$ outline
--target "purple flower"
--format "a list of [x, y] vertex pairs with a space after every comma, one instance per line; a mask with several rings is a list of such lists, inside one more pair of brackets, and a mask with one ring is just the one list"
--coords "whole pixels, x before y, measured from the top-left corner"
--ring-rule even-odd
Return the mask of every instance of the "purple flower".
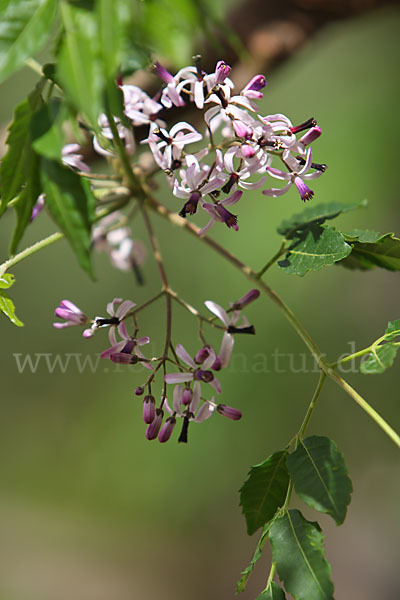
[[71, 326], [84, 325], [89, 322], [89, 318], [74, 304], [68, 300], [62, 300], [59, 305], [55, 310], [55, 315], [60, 318], [65, 320], [65, 323], [56, 322], [52, 325], [58, 329], [62, 329]]
[[236, 203], [242, 197], [242, 191], [237, 190], [230, 196], [214, 204], [208, 203], [203, 203], [203, 209], [207, 211], [211, 217], [211, 220], [200, 230], [198, 236], [203, 236], [205, 232], [209, 230], [216, 221], [221, 222], [226, 224], [228, 228], [231, 228], [238, 232], [239, 227], [237, 223], [237, 216], [230, 212], [225, 207]]
[[264, 88], [267, 83], [266, 79], [264, 75], [255, 75], [249, 82], [242, 90], [240, 93], [248, 98], [260, 99], [263, 97], [263, 93], [259, 91]]
[[313, 195], [313, 191], [305, 184], [304, 180], [314, 179], [322, 175], [323, 171], [316, 171], [308, 174], [309, 169], [312, 168], [312, 155], [311, 148], [309, 148], [305, 160], [301, 161], [293, 157], [288, 150], [284, 151], [282, 157], [283, 160], [291, 170], [290, 172], [285, 172], [271, 167], [267, 167], [267, 171], [273, 178], [289, 181], [283, 188], [271, 188], [263, 191], [263, 194], [274, 197], [282, 195], [288, 191], [292, 184], [294, 183], [303, 201], [311, 199]]
[[218, 85], [224, 83], [225, 80], [229, 75], [231, 71], [231, 67], [221, 60], [217, 63], [215, 71], [215, 84]]
[[155, 73], [167, 84], [165, 90], [164, 88], [161, 101], [168, 109], [173, 105], [178, 106], [183, 106], [186, 104], [180, 95], [180, 93], [176, 79], [158, 62], [156, 62], [153, 68]]
[[219, 393], [221, 393], [221, 388], [219, 380], [214, 376], [210, 369], [216, 359], [216, 354], [214, 351], [210, 351], [208, 358], [203, 362], [201, 370], [199, 367], [181, 344], [177, 344], [176, 349], [176, 353], [178, 356], [189, 368], [186, 372], [170, 373], [164, 376], [164, 381], [169, 384], [174, 383], [183, 383], [193, 381], [203, 381], [204, 383], [208, 383]]
[[118, 325], [118, 332], [121, 338], [121, 341], [117, 341], [115, 330], [115, 327], [110, 328], [109, 335], [111, 346], [100, 354], [101, 358], [111, 359], [113, 362], [125, 364], [135, 364], [141, 359], [141, 365], [147, 369], [152, 370], [152, 366], [151, 363], [146, 361], [144, 356], [139, 347], [148, 344], [151, 338], [147, 337], [135, 338], [129, 335], [125, 323], [123, 322]]

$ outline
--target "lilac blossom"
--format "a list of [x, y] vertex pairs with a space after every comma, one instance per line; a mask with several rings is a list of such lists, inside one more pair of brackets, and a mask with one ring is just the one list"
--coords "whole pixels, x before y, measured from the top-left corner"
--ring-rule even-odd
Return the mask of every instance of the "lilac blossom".
[[128, 364], [136, 364], [140, 358], [141, 360], [141, 365], [147, 369], [152, 370], [152, 366], [150, 362], [144, 361], [145, 357], [139, 348], [144, 345], [148, 344], [150, 341], [150, 337], [143, 337], [137, 338], [130, 336], [124, 322], [120, 322], [118, 326], [118, 332], [121, 338], [118, 342], [116, 335], [115, 327], [111, 327], [109, 331], [109, 339], [112, 346], [101, 352], [101, 358], [108, 358], [117, 363]]
[[213, 204], [209, 203], [203, 203], [203, 208], [211, 217], [210, 221], [200, 230], [198, 235], [201, 236], [209, 230], [215, 222], [222, 222], [226, 224], [228, 228], [231, 228], [238, 232], [239, 227], [237, 223], [237, 216], [230, 212], [226, 207], [235, 204], [242, 197], [242, 193], [239, 189], [231, 195], [224, 199]]
[[221, 386], [219, 380], [214, 375], [210, 369], [216, 359], [216, 352], [211, 352], [199, 369], [199, 367], [181, 344], [177, 344], [176, 349], [176, 354], [188, 368], [187, 371], [166, 374], [164, 377], [164, 381], [169, 384], [176, 383], [183, 383], [193, 381], [201, 381], [205, 383], [209, 383], [217, 392], [218, 394], [221, 393]]
[[179, 122], [173, 126], [169, 132], [165, 129], [160, 128], [155, 124], [151, 123], [148, 137], [140, 143], [148, 143], [157, 164], [164, 170], [169, 170], [173, 168], [175, 162], [179, 162], [183, 152], [185, 145], [197, 142], [202, 139], [202, 135], [198, 132], [189, 124], [185, 122]]
[[286, 165], [291, 169], [288, 173], [275, 168], [267, 167], [267, 171], [273, 178], [289, 181], [283, 188], [271, 188], [263, 191], [263, 194], [274, 197], [282, 195], [288, 191], [292, 184], [295, 185], [303, 201], [309, 200], [313, 197], [314, 193], [307, 185], [304, 180], [314, 179], [320, 176], [323, 171], [319, 170], [308, 174], [309, 169], [312, 168], [312, 152], [310, 147], [307, 152], [306, 158], [303, 165], [297, 158], [295, 158], [287, 151], [283, 153], [282, 158]]
[[65, 323], [57, 322], [53, 323], [53, 326], [58, 329], [62, 329], [67, 327], [74, 326], [84, 325], [88, 323], [89, 319], [75, 304], [68, 300], [62, 300], [59, 305], [55, 310], [55, 315], [60, 318], [65, 320]]

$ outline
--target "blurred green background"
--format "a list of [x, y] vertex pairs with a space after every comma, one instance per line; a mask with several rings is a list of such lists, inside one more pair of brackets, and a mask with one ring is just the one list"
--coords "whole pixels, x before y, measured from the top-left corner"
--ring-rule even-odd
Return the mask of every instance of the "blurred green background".
[[[0, 596], [2, 600], [124, 600], [140, 598], [173, 600], [232, 599], [234, 584], [249, 560], [258, 537], [248, 538], [238, 502], [238, 491], [250, 467], [284, 446], [298, 428], [318, 378], [309, 358], [307, 372], [290, 372], [301, 367], [305, 347], [268, 298], [261, 298], [244, 312], [257, 328], [257, 336], [236, 340], [237, 359], [222, 377], [223, 401], [243, 410], [243, 420], [235, 423], [217, 415], [201, 426], [191, 425], [189, 445], [145, 441], [141, 404], [132, 391], [143, 380], [136, 368], [118, 369], [102, 362], [94, 374], [88, 369], [80, 374], [73, 360], [66, 372], [48, 372], [43, 362], [36, 373], [19, 373], [14, 354], [100, 353], [107, 345], [103, 332], [85, 341], [75, 329], [58, 332], [52, 326], [54, 309], [62, 298], [70, 298], [88, 314], [104, 314], [105, 304], [114, 296], [133, 299], [138, 305], [159, 289], [157, 273], [150, 257], [145, 265], [146, 287], [138, 288], [131, 276], [113, 270], [104, 255], [95, 256], [97, 280], [94, 284], [79, 269], [64, 241], [14, 267], [17, 282], [11, 290], [19, 318], [27, 324], [20, 330], [1, 317], [2, 358], [1, 403]], [[342, 229], [357, 227], [400, 233], [398, 170], [399, 97], [398, 52], [399, 10], [387, 9], [327, 29], [270, 77], [261, 107], [261, 114], [283, 112], [296, 123], [315, 115], [324, 132], [313, 148], [315, 160], [329, 164], [328, 172], [314, 184], [314, 203], [334, 201], [355, 202], [367, 198], [370, 206], [341, 217]], [[400, 593], [397, 541], [400, 495], [398, 454], [396, 448], [343, 391], [328, 381], [308, 432], [332, 437], [345, 455], [355, 488], [347, 519], [340, 528], [296, 502], [309, 518], [319, 520], [325, 530], [327, 555], [332, 564], [337, 600], [396, 600]], [[384, 271], [353, 272], [336, 265], [300, 278], [283, 274], [274, 266], [267, 279], [307, 327], [313, 338], [332, 360], [349, 349], [354, 340], [358, 349], [367, 345], [384, 331], [387, 321], [400, 317], [398, 274]], [[249, 290], [249, 285], [230, 265], [184, 233], [153, 217], [173, 287], [186, 299], [199, 307], [208, 298], [225, 305]], [[257, 192], [246, 194], [238, 207], [240, 233], [216, 226], [213, 235], [247, 263], [259, 269], [280, 244], [275, 225], [302, 208], [296, 191], [271, 200]], [[400, 429], [398, 405], [400, 382], [398, 365], [382, 376], [347, 375], [350, 381], [395, 428]], [[2, 121], [7, 123], [14, 103], [34, 81], [34, 75], [25, 71], [2, 86]], [[174, 305], [174, 341], [182, 341], [192, 353], [197, 349], [196, 326]], [[162, 302], [144, 314], [141, 333], [162, 342], [164, 314]], [[253, 600], [265, 584], [269, 557], [267, 548], [241, 598]], [[23, 247], [55, 230], [44, 214], [29, 227]], [[1, 222], [0, 258], [5, 260], [14, 216], [6, 213]], [[280, 352], [282, 372], [274, 370], [273, 352]], [[259, 372], [260, 353], [267, 357], [268, 372]], [[134, 235], [145, 240], [140, 221], [133, 225]]]

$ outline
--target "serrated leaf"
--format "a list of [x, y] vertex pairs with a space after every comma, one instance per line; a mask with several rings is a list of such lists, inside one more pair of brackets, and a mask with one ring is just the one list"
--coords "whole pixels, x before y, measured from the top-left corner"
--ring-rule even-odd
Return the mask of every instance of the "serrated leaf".
[[5, 289], [7, 289], [13, 285], [15, 281], [15, 277], [13, 274], [9, 273], [5, 273], [0, 276], [0, 288]]
[[344, 234], [351, 247], [351, 254], [344, 260], [339, 263], [343, 266], [352, 269], [368, 270], [377, 266], [388, 270], [395, 271], [400, 270], [400, 239], [395, 237], [393, 233], [389, 233], [382, 235], [376, 232], [362, 231], [358, 230], [357, 236], [351, 235], [355, 233]]
[[285, 600], [285, 596], [284, 592], [275, 582], [271, 582], [271, 584], [266, 591], [262, 592], [256, 599], [257, 600]]
[[354, 229], [348, 232], [342, 232], [346, 239], [346, 241], [357, 241], [365, 243], [373, 243], [377, 241], [383, 237], [378, 231]]
[[366, 201], [357, 203], [347, 204], [336, 202], [325, 203], [305, 208], [302, 212], [294, 215], [288, 219], [282, 221], [277, 229], [278, 233], [285, 236], [288, 240], [298, 236], [298, 232], [314, 225], [321, 225], [345, 212], [353, 210], [357, 208], [366, 206]]
[[33, 116], [31, 124], [31, 128], [32, 146], [37, 153], [49, 159], [61, 160], [62, 150], [64, 143], [64, 135], [62, 129], [62, 125], [67, 116], [66, 108], [60, 98], [52, 98], [48, 103], [43, 105]]
[[62, 18], [65, 29], [65, 34], [59, 52], [56, 73], [56, 78], [61, 84], [68, 99], [76, 109], [82, 113], [94, 129], [98, 128], [97, 118], [103, 111], [103, 92], [105, 84], [100, 59], [100, 49], [97, 22], [94, 14], [73, 5], [63, 2], [61, 6]]
[[331, 568], [324, 555], [323, 540], [323, 535], [317, 523], [307, 521], [298, 510], [291, 510], [275, 521], [270, 530], [269, 537], [272, 547], [273, 559], [277, 564], [277, 570], [280, 578], [284, 583], [286, 591], [292, 595], [296, 600], [333, 600], [333, 585], [330, 578]]
[[400, 319], [396, 319], [398, 320], [390, 321], [388, 324], [385, 333], [385, 338], [386, 340], [390, 340], [395, 339], [395, 338], [400, 336]]
[[306, 504], [321, 512], [330, 514], [339, 526], [344, 520], [346, 515], [347, 507], [351, 500], [352, 484], [348, 474], [344, 458], [334, 442], [327, 437], [319, 436], [312, 436], [300, 441], [296, 451], [287, 456], [287, 466], [296, 492]]
[[0, 215], [4, 212], [8, 203], [19, 193], [26, 181], [31, 171], [34, 155], [32, 151], [30, 127], [33, 115], [39, 108], [43, 102], [41, 95], [44, 82], [40, 82], [33, 92], [22, 102], [15, 108], [14, 119], [9, 129], [9, 133], [6, 142], [9, 147], [7, 152], [2, 161], [0, 168], [1, 202], [0, 211]]
[[16, 223], [10, 246], [10, 255], [14, 255], [21, 239], [31, 219], [33, 207], [42, 191], [39, 168], [39, 157], [33, 153], [32, 158], [32, 162], [29, 176], [26, 185], [20, 194], [14, 207], [16, 214]]
[[89, 183], [70, 169], [54, 161], [42, 159], [42, 181], [44, 190], [46, 194], [46, 204], [53, 218], [68, 239], [82, 268], [92, 275], [90, 260], [91, 228], [94, 218], [95, 199], [90, 188]]
[[392, 366], [398, 350], [399, 346], [390, 342], [376, 347], [373, 352], [369, 353], [361, 363], [360, 370], [363, 374], [381, 374], [388, 368]]
[[288, 248], [286, 256], [283, 260], [278, 261], [278, 265], [287, 273], [303, 276], [309, 271], [317, 271], [326, 266], [331, 265], [347, 256], [351, 251], [351, 247], [346, 243], [343, 235], [331, 227], [323, 227], [317, 223], [312, 225], [308, 225], [306, 229], [297, 232], [297, 237], [293, 239], [291, 246]]
[[289, 482], [289, 477], [286, 466], [286, 451], [279, 451], [270, 456], [263, 462], [251, 468], [249, 473], [249, 477], [240, 490], [240, 504], [242, 507], [242, 511], [246, 519], [248, 534], [251, 535], [260, 527], [269, 521], [273, 517], [275, 513], [284, 503]]
[[24, 325], [18, 318], [15, 314], [15, 306], [13, 302], [6, 293], [0, 288], [0, 312], [4, 313], [10, 320], [16, 326], [20, 327]]
[[33, 55], [43, 46], [49, 35], [57, 10], [57, 0], [10, 0], [2, 3], [0, 14], [0, 82], [6, 78], [23, 65], [25, 60]]

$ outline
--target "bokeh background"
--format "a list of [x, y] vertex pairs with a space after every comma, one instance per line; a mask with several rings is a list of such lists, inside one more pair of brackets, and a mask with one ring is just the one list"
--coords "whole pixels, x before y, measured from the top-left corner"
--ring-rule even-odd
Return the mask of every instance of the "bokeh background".
[[[4, 600], [124, 600], [140, 598], [174, 600], [233, 599], [235, 581], [250, 559], [258, 535], [248, 538], [237, 495], [250, 467], [284, 446], [298, 428], [318, 378], [311, 360], [306, 358], [306, 372], [301, 372], [305, 347], [268, 298], [261, 298], [245, 312], [257, 328], [257, 336], [236, 340], [237, 358], [222, 379], [224, 401], [243, 410], [243, 420], [235, 423], [217, 415], [201, 426], [191, 425], [189, 445], [149, 443], [144, 437], [140, 399], [133, 397], [133, 389], [143, 381], [136, 368], [122, 369], [100, 363], [93, 374], [87, 367], [81, 374], [73, 359], [64, 374], [58, 367], [51, 374], [42, 362], [36, 372], [19, 372], [14, 354], [99, 354], [106, 345], [106, 335], [84, 340], [76, 329], [57, 331], [52, 327], [53, 311], [63, 297], [71, 299], [89, 314], [103, 314], [106, 302], [116, 295], [141, 303], [160, 288], [151, 256], [145, 266], [146, 287], [138, 287], [133, 277], [113, 270], [104, 255], [95, 256], [97, 280], [93, 283], [79, 269], [66, 243], [62, 241], [13, 268], [17, 280], [11, 292], [24, 327], [18, 329], [1, 316], [0, 527], [0, 598]], [[394, 6], [326, 26], [270, 74], [260, 113], [285, 113], [296, 123], [314, 115], [325, 132], [314, 146], [316, 160], [329, 164], [328, 172], [314, 184], [314, 203], [334, 201], [353, 203], [367, 198], [370, 207], [340, 217], [343, 230], [355, 227], [400, 233], [398, 169], [399, 104], [398, 45], [400, 10]], [[355, 489], [346, 521], [340, 528], [295, 500], [293, 504], [322, 524], [338, 600], [396, 600], [399, 596], [398, 549], [400, 488], [397, 448], [342, 390], [327, 382], [308, 432], [332, 437], [345, 455]], [[379, 270], [363, 273], [334, 266], [298, 279], [273, 268], [266, 279], [287, 302], [331, 359], [349, 350], [352, 340], [361, 349], [384, 332], [387, 321], [400, 317], [398, 274]], [[209, 297], [224, 305], [247, 292], [249, 285], [233, 268], [194, 239], [153, 217], [173, 287], [198, 308]], [[256, 192], [246, 195], [239, 205], [240, 233], [216, 226], [212, 234], [247, 263], [259, 269], [280, 244], [276, 224], [302, 208], [296, 191], [272, 200]], [[397, 365], [380, 377], [348, 373], [349, 382], [398, 430], [400, 374]], [[22, 98], [36, 78], [27, 69], [2, 86], [1, 119], [4, 126], [10, 118], [14, 103]], [[196, 324], [174, 306], [174, 339], [183, 341], [192, 352], [197, 349]], [[270, 558], [267, 547], [241, 598], [253, 600], [265, 584]], [[143, 314], [142, 331], [156, 341], [163, 339], [163, 303]], [[28, 229], [22, 247], [56, 230], [44, 213]], [[0, 259], [6, 259], [14, 215], [6, 214], [1, 221]], [[135, 237], [146, 239], [140, 220], [132, 224]], [[276, 371], [273, 357], [275, 350], [283, 355]], [[267, 370], [260, 369], [261, 354], [267, 359]], [[168, 194], [160, 179], [160, 198]]]

